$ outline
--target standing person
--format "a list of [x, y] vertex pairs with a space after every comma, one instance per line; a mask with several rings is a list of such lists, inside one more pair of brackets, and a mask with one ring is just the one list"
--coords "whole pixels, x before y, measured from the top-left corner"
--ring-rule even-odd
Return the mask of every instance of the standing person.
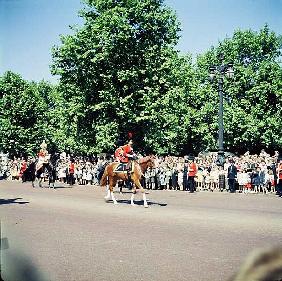
[[160, 181], [160, 190], [161, 190], [165, 189], [166, 185], [166, 181], [165, 170], [163, 169], [162, 168], [159, 175]]
[[71, 159], [70, 163], [69, 164], [69, 170], [68, 168], [69, 176], [69, 184], [72, 186], [74, 184], [75, 178], [74, 180], [75, 167], [75, 163], [74, 159]]
[[177, 185], [178, 179], [178, 173], [177, 169], [176, 164], [174, 164], [172, 172], [171, 183], [172, 181], [172, 186], [173, 190], [177, 190], [178, 188], [178, 183]]
[[279, 162], [277, 168], [277, 177], [278, 181], [277, 188], [277, 196], [278, 194], [281, 198], [282, 196], [282, 158], [278, 160], [280, 161]]
[[27, 162], [23, 156], [20, 164], [20, 172], [19, 177], [21, 177], [23, 183], [25, 180], [24, 172], [25, 172], [27, 168]]
[[183, 191], [188, 191], [188, 160], [185, 160], [183, 172]]
[[260, 169], [258, 166], [252, 173], [252, 184], [254, 188], [254, 193], [258, 193], [260, 189], [259, 187], [260, 185], [260, 179], [259, 172], [260, 174]]
[[152, 190], [156, 189], [156, 168], [152, 168], [150, 171], [150, 175], [149, 173], [150, 179], [150, 183], [151, 189], [154, 189]]
[[274, 179], [273, 183], [274, 187], [274, 189], [277, 193], [277, 181], [278, 183], [277, 172], [276, 161], [274, 157], [270, 166], [270, 168], [272, 171]]
[[263, 166], [262, 169], [260, 166], [259, 169], [259, 192], [263, 192], [263, 187], [266, 186], [266, 178], [267, 168], [266, 170]]
[[235, 184], [237, 176], [237, 169], [235, 165], [234, 166], [234, 161], [232, 160], [230, 160], [231, 165], [228, 168], [227, 176], [228, 180], [229, 191], [230, 193], [234, 193], [236, 192], [235, 188]]
[[195, 178], [197, 171], [197, 166], [195, 162], [194, 163], [194, 158], [193, 158], [187, 163], [189, 163], [188, 170], [188, 191], [189, 189], [190, 193], [193, 193], [195, 190]]
[[178, 184], [178, 189], [180, 190], [184, 190], [183, 187], [183, 170], [181, 169], [178, 173], [178, 178], [177, 176]]
[[243, 193], [244, 185], [245, 185], [244, 178], [244, 171], [240, 170], [239, 169], [237, 176], [238, 184], [239, 192]]
[[144, 175], [145, 179], [145, 186], [143, 186], [147, 189], [151, 189], [150, 178], [150, 176], [151, 168], [149, 168], [145, 171]]
[[172, 172], [171, 168], [167, 165], [166, 165], [165, 169], [164, 173], [165, 171], [165, 188], [166, 190], [170, 190], [171, 188], [171, 182]]
[[225, 189], [226, 173], [222, 166], [219, 166], [219, 189], [221, 192]]

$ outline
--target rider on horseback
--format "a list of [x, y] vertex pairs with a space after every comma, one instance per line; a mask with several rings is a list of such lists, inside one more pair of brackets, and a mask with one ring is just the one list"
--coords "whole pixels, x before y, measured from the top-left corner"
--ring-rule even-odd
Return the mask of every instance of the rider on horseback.
[[41, 168], [42, 168], [43, 164], [48, 162], [48, 159], [49, 155], [47, 149], [47, 145], [45, 141], [45, 139], [40, 146], [41, 148], [38, 154], [38, 162], [36, 166], [36, 171], [37, 171]]
[[115, 154], [120, 162], [125, 164], [128, 178], [128, 185], [130, 184], [131, 180], [131, 160], [135, 160], [136, 159], [136, 155], [134, 154], [132, 146], [133, 145], [133, 141], [134, 140], [130, 139], [127, 144], [117, 149]]

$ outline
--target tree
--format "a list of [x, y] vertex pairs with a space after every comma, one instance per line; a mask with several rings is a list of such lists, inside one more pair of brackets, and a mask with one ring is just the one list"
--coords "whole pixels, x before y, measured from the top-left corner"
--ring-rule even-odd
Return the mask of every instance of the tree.
[[[60, 75], [61, 87], [69, 108], [72, 122], [76, 128], [74, 138], [79, 141], [79, 147], [87, 151], [98, 152], [111, 150], [117, 140], [128, 131], [134, 131], [140, 147], [150, 147], [156, 134], [150, 134], [146, 129], [159, 130], [159, 126], [163, 127], [167, 121], [156, 116], [162, 101], [169, 98], [175, 90], [170, 87], [177, 85], [174, 81], [176, 77], [174, 73], [175, 69], [170, 69], [169, 66], [177, 66], [180, 61], [174, 47], [178, 39], [179, 24], [174, 13], [159, 0], [140, 0], [128, 1], [106, 0], [89, 0], [81, 14], [85, 21], [83, 27], [74, 29], [74, 34], [61, 37], [63, 43], [53, 49], [53, 73]], [[154, 147], [160, 153], [162, 148]], [[168, 142], [176, 139], [169, 137]], [[167, 130], [166, 134], [171, 135]]]
[[0, 149], [9, 152], [13, 155], [22, 153], [31, 154], [39, 145], [45, 137], [48, 126], [48, 122], [45, 117], [45, 113], [47, 112], [47, 107], [45, 102], [41, 95], [36, 83], [24, 81], [21, 76], [12, 72], [8, 71], [0, 79], [0, 104], [1, 108], [0, 125]]
[[71, 113], [69, 109], [66, 105], [60, 88], [49, 83], [43, 80], [37, 83], [25, 81], [21, 76], [8, 70], [0, 79], [0, 104], [2, 109], [0, 119], [0, 138], [0, 149], [13, 155], [18, 155], [22, 154], [29, 155], [33, 154], [37, 152], [43, 139], [47, 142], [49, 151], [64, 151], [70, 147], [78, 145], [76, 140], [72, 137], [71, 132], [76, 129], [71, 123]]
[[[210, 139], [217, 134], [217, 120], [212, 116], [217, 116], [216, 105], [218, 101], [216, 88], [212, 88], [203, 80], [208, 74], [208, 69], [210, 65], [219, 63], [216, 56], [220, 53], [224, 53], [225, 63], [234, 62], [235, 77], [233, 81], [224, 80], [225, 95], [224, 112], [225, 136], [225, 146], [227, 150], [240, 153], [249, 150], [253, 152], [257, 152], [264, 147], [270, 150], [281, 148], [281, 126], [282, 82], [282, 71], [277, 59], [281, 54], [281, 37], [270, 31], [267, 25], [257, 32], [251, 30], [243, 31], [239, 30], [234, 32], [233, 38], [227, 38], [220, 43], [218, 47], [212, 48], [205, 54], [198, 57], [197, 65], [199, 76], [199, 85], [204, 85], [204, 92], [209, 89], [210, 94], [206, 100], [206, 104], [210, 104], [211, 111], [205, 113], [208, 125], [213, 129], [208, 134]], [[214, 142], [213, 149], [217, 148]]]

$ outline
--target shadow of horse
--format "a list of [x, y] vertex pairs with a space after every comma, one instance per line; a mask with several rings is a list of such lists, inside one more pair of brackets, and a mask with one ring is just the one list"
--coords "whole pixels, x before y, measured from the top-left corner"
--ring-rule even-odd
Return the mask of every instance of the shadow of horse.
[[[124, 191], [124, 190], [121, 192], [117, 190], [113, 191], [113, 193], [122, 194], [132, 194], [132, 191], [128, 190], [130, 191]], [[143, 192], [147, 195], [151, 193], [149, 192]]]
[[28, 201], [18, 202], [16, 201], [24, 198], [14, 198], [12, 199], [0, 199], [0, 205], [15, 204], [26, 204], [30, 202]]
[[[167, 203], [161, 203], [148, 200], [148, 202], [147, 200], [149, 206], [153, 206], [154, 205], [158, 206], [163, 207], [167, 206]], [[116, 201], [119, 203], [131, 205], [131, 200], [121, 199]], [[137, 200], [135, 204], [139, 206], [143, 206], [143, 200]], [[110, 202], [113, 202], [111, 199]]]

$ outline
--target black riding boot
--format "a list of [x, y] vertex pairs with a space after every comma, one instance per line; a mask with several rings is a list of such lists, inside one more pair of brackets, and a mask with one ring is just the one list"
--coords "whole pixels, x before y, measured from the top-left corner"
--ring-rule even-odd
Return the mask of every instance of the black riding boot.
[[131, 175], [130, 171], [127, 171], [127, 175], [128, 177], [126, 183], [127, 188], [131, 190], [132, 188]]

